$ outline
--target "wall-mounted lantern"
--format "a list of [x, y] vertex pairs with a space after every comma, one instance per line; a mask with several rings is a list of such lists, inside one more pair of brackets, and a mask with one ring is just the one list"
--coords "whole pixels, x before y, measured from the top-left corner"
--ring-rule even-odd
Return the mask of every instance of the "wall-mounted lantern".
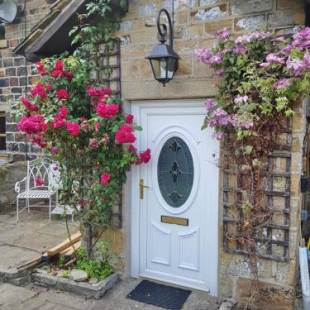
[[[160, 43], [154, 46], [150, 54], [145, 58], [149, 59], [155, 79], [161, 83], [162, 83], [164, 87], [166, 83], [173, 79], [174, 74], [177, 70], [179, 57], [177, 53], [173, 49], [173, 27], [169, 13], [166, 9], [161, 9], [158, 14], [157, 21], [157, 26], [159, 37]], [[168, 20], [169, 32], [166, 24], [160, 24], [161, 14], [165, 14]], [[169, 44], [166, 44], [167, 38], [168, 33], [169, 35]]]

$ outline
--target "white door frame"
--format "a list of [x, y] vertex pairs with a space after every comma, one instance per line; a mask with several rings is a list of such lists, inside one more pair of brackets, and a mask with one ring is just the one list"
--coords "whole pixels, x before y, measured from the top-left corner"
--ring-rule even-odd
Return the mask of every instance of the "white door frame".
[[[141, 277], [140, 266], [140, 213], [141, 208], [146, 207], [142, 205], [145, 204], [146, 200], [139, 200], [139, 192], [140, 166], [132, 167], [130, 187], [131, 198], [130, 219], [130, 276], [137, 278]], [[134, 116], [137, 124], [141, 124], [141, 118], [140, 109], [144, 107], [149, 108], [155, 108], [161, 105], [169, 107], [203, 107], [203, 100], [199, 99], [187, 99], [185, 100], [152, 100], [131, 102], [131, 111]], [[216, 226], [217, 235], [214, 238], [215, 246], [212, 254], [213, 260], [217, 262], [215, 273], [216, 283], [210, 290], [210, 294], [214, 296], [218, 296], [219, 262], [219, 196], [218, 192], [216, 205], [211, 211], [210, 215], [215, 220], [211, 222]], [[142, 132], [137, 132], [137, 147], [140, 151], [143, 146], [140, 145]], [[147, 128], [143, 128], [143, 130], [147, 130]]]

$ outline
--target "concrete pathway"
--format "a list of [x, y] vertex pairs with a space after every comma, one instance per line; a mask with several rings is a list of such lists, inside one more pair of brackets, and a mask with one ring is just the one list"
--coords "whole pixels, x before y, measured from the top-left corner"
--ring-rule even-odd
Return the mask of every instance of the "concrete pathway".
[[[67, 238], [67, 233], [64, 219], [54, 219], [49, 222], [48, 217], [47, 208], [38, 209], [32, 209], [29, 215], [26, 210], [20, 215], [20, 219], [18, 223], [16, 223], [16, 215], [15, 210], [10, 209], [0, 210], [0, 270], [12, 269], [28, 261], [37, 257], [49, 248], [56, 245]], [[72, 233], [78, 231], [78, 222], [72, 223], [69, 221], [69, 226]]]
[[[18, 287], [8, 284], [0, 284], [0, 309], [3, 310], [130, 310], [137, 309], [150, 310], [163, 309], [158, 307], [148, 305], [131, 300], [126, 298], [127, 294], [140, 282], [138, 280], [128, 279], [120, 282], [100, 300], [87, 300], [78, 296], [53, 290], [48, 290], [45, 288], [32, 286], [22, 287]], [[206, 294], [198, 292], [192, 292], [185, 304], [182, 310], [213, 310], [218, 309], [219, 305], [217, 304], [215, 299], [210, 297]]]
[[[5, 283], [0, 283], [0, 310], [121, 310], [142, 309], [149, 310], [162, 309], [156, 307], [137, 302], [126, 298], [128, 294], [140, 281], [126, 278], [122, 280], [114, 287], [100, 300], [88, 300], [82, 297], [68, 293], [31, 285], [24, 287], [19, 287]], [[11, 209], [4, 210], [0, 210], [0, 269], [14, 269], [19, 265], [36, 257], [49, 248], [57, 244], [67, 238], [67, 233], [64, 219], [54, 219], [49, 223], [47, 209], [42, 208], [41, 210], [33, 209], [29, 215], [27, 212], [22, 213], [20, 221], [16, 223], [15, 211]], [[215, 298], [211, 298], [207, 294], [200, 292], [192, 292], [182, 309], [187, 310], [214, 310], [219, 308]], [[70, 223], [70, 230], [72, 233], [78, 230], [79, 226], [78, 222]]]

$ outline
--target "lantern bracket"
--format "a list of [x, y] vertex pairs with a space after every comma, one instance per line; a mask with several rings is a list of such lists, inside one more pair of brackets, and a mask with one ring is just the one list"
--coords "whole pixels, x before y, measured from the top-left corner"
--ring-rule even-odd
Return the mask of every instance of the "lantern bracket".
[[162, 14], [166, 15], [167, 21], [168, 21], [169, 31], [169, 44], [173, 49], [173, 28], [169, 12], [166, 9], [162, 8], [159, 12], [157, 18], [157, 26], [159, 37], [160, 35], [159, 41], [162, 43], [166, 42], [168, 33], [168, 28], [166, 24], [161, 23], [161, 18]]

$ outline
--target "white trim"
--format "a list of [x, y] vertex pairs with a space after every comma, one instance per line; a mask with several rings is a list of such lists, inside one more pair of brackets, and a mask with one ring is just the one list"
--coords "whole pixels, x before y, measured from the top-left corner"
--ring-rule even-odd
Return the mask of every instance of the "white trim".
[[[139, 189], [140, 169], [138, 165], [132, 169], [131, 178], [131, 192], [130, 225], [130, 275], [133, 277], [150, 277], [161, 281], [165, 281], [165, 276], [162, 274], [157, 276], [148, 274], [146, 269], [143, 273], [140, 269], [141, 250], [140, 239], [140, 224], [141, 212], [147, 212], [143, 205], [146, 202], [138, 200], [139, 194]], [[205, 291], [209, 291], [211, 295], [218, 296], [219, 272], [219, 260], [218, 262], [219, 253], [219, 195], [214, 195], [213, 202], [217, 207], [208, 209], [209, 215], [206, 225], [216, 226], [217, 233], [213, 239], [212, 252], [212, 257], [209, 257], [209, 262], [210, 266], [216, 266], [216, 268], [212, 268], [212, 278], [214, 280]], [[199, 99], [189, 99], [187, 100], [154, 100], [131, 102], [131, 112], [135, 117], [135, 121], [139, 124], [141, 124], [143, 114], [142, 110], [145, 108], [160, 108], [164, 106], [169, 108], [182, 107], [191, 107], [195, 108], [200, 107], [204, 113], [203, 100]], [[219, 172], [215, 172], [216, 176], [213, 183], [214, 189], [219, 193]], [[140, 131], [137, 134], [137, 146], [139, 150], [146, 148], [146, 145], [142, 145]], [[200, 289], [203, 288], [197, 284], [193, 283], [189, 287]], [[219, 143], [217, 149], [214, 150], [218, 158], [219, 150]], [[175, 115], [175, 110], [174, 112], [167, 111], [167, 114]], [[143, 128], [144, 132], [148, 128]], [[194, 141], [191, 139], [191, 145]], [[218, 171], [217, 167], [213, 168]], [[181, 283], [174, 283], [179, 285]], [[162, 132], [158, 135], [161, 136]], [[193, 152], [193, 158], [195, 155]]]

